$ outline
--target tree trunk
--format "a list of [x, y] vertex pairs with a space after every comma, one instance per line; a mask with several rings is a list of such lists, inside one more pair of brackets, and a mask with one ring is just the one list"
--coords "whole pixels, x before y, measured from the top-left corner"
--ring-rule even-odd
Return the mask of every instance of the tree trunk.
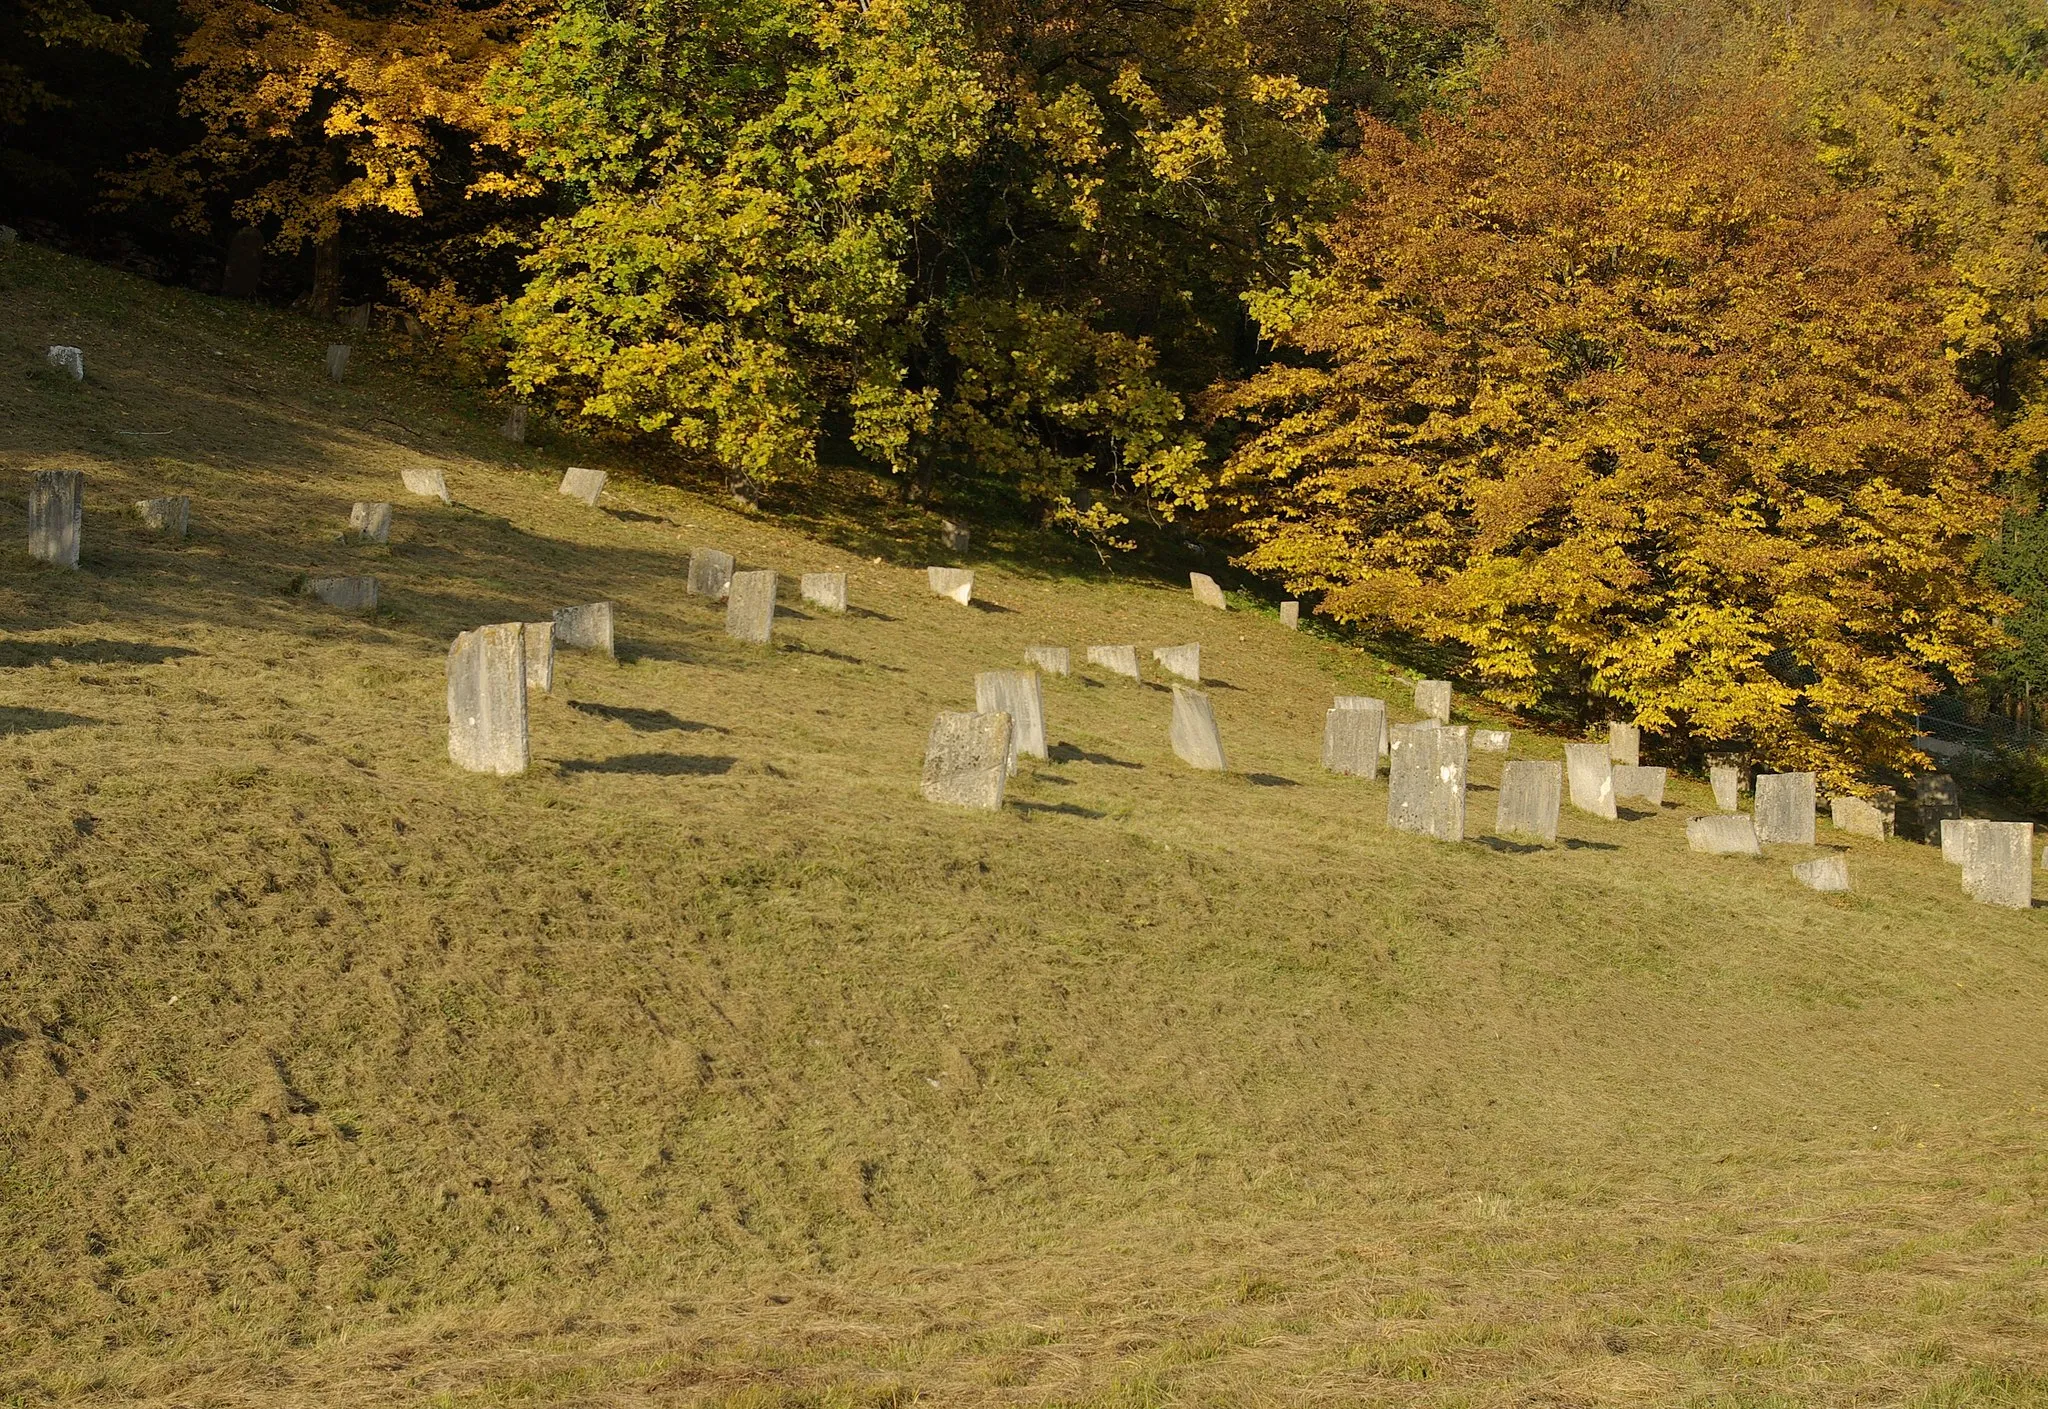
[[341, 239], [338, 226], [334, 232], [320, 239], [315, 245], [313, 286], [309, 299], [309, 310], [317, 317], [332, 317], [338, 308], [341, 294]]

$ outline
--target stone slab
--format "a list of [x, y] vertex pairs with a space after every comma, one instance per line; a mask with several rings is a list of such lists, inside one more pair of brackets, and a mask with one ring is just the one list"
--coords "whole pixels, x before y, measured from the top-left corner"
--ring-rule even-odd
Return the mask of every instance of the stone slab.
[[1615, 763], [1612, 769], [1614, 793], [1617, 800], [1626, 799], [1640, 800], [1658, 808], [1662, 808], [1667, 779], [1667, 769], [1659, 767]]
[[1339, 775], [1376, 778], [1382, 737], [1384, 730], [1384, 714], [1363, 710], [1333, 708], [1326, 711], [1322, 753], [1322, 767]]
[[509, 409], [505, 420], [499, 428], [499, 433], [502, 438], [514, 444], [524, 444], [527, 434], [528, 411], [526, 407], [515, 405]]
[[932, 566], [927, 569], [929, 589], [936, 595], [949, 598], [962, 605], [971, 605], [974, 575], [972, 570]]
[[1071, 655], [1068, 646], [1025, 646], [1023, 653], [1024, 659], [1045, 674], [1065, 677], [1071, 674]]
[[940, 712], [928, 736], [922, 774], [922, 795], [930, 802], [994, 811], [1001, 809], [1008, 768], [1012, 721], [1003, 713]]
[[599, 470], [573, 466], [566, 469], [558, 488], [558, 493], [574, 498], [592, 507], [596, 507], [608, 478], [607, 472]]
[[182, 539], [188, 537], [190, 504], [189, 496], [170, 496], [137, 501], [135, 507], [143, 523], [152, 530], [173, 538]]
[[485, 626], [457, 636], [447, 659], [447, 694], [450, 760], [466, 770], [506, 775], [523, 773], [528, 765], [527, 656], [521, 622]]
[[614, 605], [610, 601], [555, 609], [552, 615], [552, 637], [558, 645], [597, 651], [609, 657], [614, 656]]
[[1959, 787], [1951, 775], [1944, 773], [1923, 775], [1915, 781], [1912, 802], [1914, 830], [1923, 842], [1931, 844], [1939, 839], [1943, 821], [1961, 819], [1962, 813]]
[[524, 649], [528, 693], [551, 694], [554, 666], [554, 634], [552, 621], [524, 623]]
[[1474, 728], [1471, 735], [1471, 747], [1474, 752], [1504, 753], [1510, 750], [1512, 738], [1511, 731]]
[[1285, 629], [1292, 631], [1298, 629], [1300, 608], [1300, 603], [1294, 599], [1281, 602], [1279, 609], [1279, 615], [1281, 623]]
[[969, 525], [952, 519], [941, 519], [940, 528], [942, 544], [948, 552], [965, 553], [969, 550], [971, 543], [971, 529]]
[[353, 505], [350, 518], [350, 531], [360, 540], [379, 544], [388, 543], [392, 519], [392, 505], [388, 502], [359, 501]]
[[1939, 841], [1944, 862], [1960, 866], [1963, 858], [1965, 829], [1968, 824], [1967, 819], [1953, 818], [1939, 819]]
[[1340, 709], [1361, 709], [1377, 711], [1381, 722], [1378, 734], [1378, 751], [1381, 758], [1388, 757], [1388, 715], [1386, 702], [1375, 697], [1351, 696], [1336, 696], [1333, 702], [1334, 707]]
[[2032, 823], [1970, 820], [1961, 828], [1962, 880], [1966, 895], [1979, 902], [2008, 908], [2030, 909], [2033, 902], [2033, 827]]
[[1634, 767], [1640, 765], [1640, 729], [1632, 724], [1610, 722], [1608, 726], [1608, 749], [1611, 760], [1618, 764]]
[[1709, 767], [1709, 780], [1716, 807], [1726, 813], [1738, 812], [1741, 780], [1740, 770], [1733, 765], [1717, 764]]
[[803, 573], [800, 578], [800, 596], [803, 601], [825, 611], [844, 613], [847, 609], [847, 574], [843, 572]]
[[1792, 868], [1793, 877], [1809, 889], [1821, 892], [1848, 892], [1850, 887], [1846, 860], [1837, 854], [1794, 864]]
[[1422, 680], [1415, 683], [1413, 705], [1416, 713], [1439, 724], [1446, 724], [1450, 721], [1452, 706], [1452, 687], [1450, 682], [1439, 680]]
[[777, 574], [770, 570], [734, 572], [729, 587], [725, 628], [726, 634], [734, 639], [751, 644], [768, 644], [772, 637], [777, 589]]
[[1086, 660], [1088, 664], [1101, 667], [1113, 673], [1135, 680], [1141, 679], [1136, 646], [1130, 645], [1115, 646], [1089, 646], [1086, 651]]
[[1563, 766], [1555, 761], [1519, 760], [1503, 764], [1498, 794], [1495, 833], [1501, 836], [1520, 836], [1551, 843], [1556, 841], [1563, 785]]
[[442, 468], [438, 466], [410, 466], [402, 469], [402, 481], [408, 492], [421, 496], [437, 498], [445, 504], [453, 503]]
[[1687, 822], [1687, 839], [1690, 850], [1707, 854], [1761, 856], [1761, 850], [1752, 819], [1747, 815], [1738, 813], [1694, 817]]
[[377, 578], [369, 576], [346, 576], [326, 578], [307, 578], [302, 591], [327, 605], [343, 611], [363, 613], [375, 612], [379, 601], [379, 587]]
[[1047, 759], [1048, 752], [1040, 678], [1036, 671], [988, 671], [976, 675], [976, 708], [979, 713], [1001, 712], [1010, 716], [1012, 733], [1008, 766], [1012, 772], [1018, 755]]
[[32, 558], [58, 567], [74, 569], [78, 566], [82, 538], [83, 472], [75, 470], [36, 471], [28, 497], [28, 551]]
[[62, 345], [52, 345], [47, 349], [46, 360], [48, 364], [68, 374], [76, 381], [84, 380], [84, 363], [82, 350], [74, 346]]
[[1152, 653], [1155, 660], [1169, 674], [1194, 683], [1200, 683], [1200, 656], [1201, 648], [1198, 642], [1175, 646], [1164, 646], [1155, 648]]
[[1444, 841], [1462, 841], [1464, 832], [1465, 788], [1469, 757], [1468, 730], [1463, 726], [1452, 728], [1426, 722], [1389, 728], [1390, 756], [1388, 822], [1392, 829], [1422, 834]]
[[1815, 844], [1816, 795], [1815, 776], [1809, 772], [1792, 773], [1758, 774], [1754, 780], [1754, 820], [1759, 842], [1766, 844]]
[[340, 382], [344, 379], [350, 358], [351, 350], [348, 345], [334, 344], [327, 347], [325, 361], [327, 373], [332, 381]]
[[1865, 798], [1850, 796], [1837, 796], [1830, 799], [1831, 822], [1835, 829], [1854, 835], [1881, 841], [1888, 840], [1892, 834], [1894, 814], [1890, 808], [1881, 806]]
[[1206, 693], [1177, 685], [1173, 685], [1173, 708], [1169, 734], [1171, 744], [1176, 755], [1191, 766], [1202, 770], [1227, 771], [1228, 764], [1214, 715], [1210, 698]]
[[1204, 573], [1190, 572], [1190, 588], [1195, 598], [1200, 604], [1221, 610], [1227, 610], [1227, 603], [1222, 590], [1212, 577]]
[[687, 593], [721, 601], [727, 596], [735, 567], [734, 556], [723, 551], [709, 548], [696, 548], [691, 553], [687, 583]]
[[1571, 804], [1575, 809], [1611, 820], [1618, 818], [1612, 760], [1604, 741], [1566, 744], [1566, 770]]

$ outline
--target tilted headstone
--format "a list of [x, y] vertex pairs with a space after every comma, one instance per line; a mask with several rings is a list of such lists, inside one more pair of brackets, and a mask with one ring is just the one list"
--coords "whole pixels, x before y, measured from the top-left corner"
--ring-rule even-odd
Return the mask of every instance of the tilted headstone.
[[1484, 752], [1505, 753], [1510, 749], [1512, 737], [1510, 731], [1474, 728], [1471, 737], [1471, 747], [1474, 752]]
[[1618, 764], [1634, 767], [1640, 764], [1640, 731], [1637, 725], [1614, 722], [1609, 722], [1608, 727], [1608, 748], [1610, 759]]
[[32, 558], [60, 567], [75, 569], [78, 565], [82, 538], [83, 472], [75, 470], [36, 471], [27, 502], [29, 527], [28, 550]]
[[843, 572], [803, 573], [800, 578], [800, 596], [802, 600], [823, 610], [842, 613], [847, 610], [847, 574]]
[[348, 345], [335, 344], [328, 346], [325, 360], [327, 372], [331, 380], [338, 383], [344, 379], [350, 357], [350, 349]]
[[1846, 860], [1837, 854], [1794, 864], [1791, 869], [1796, 880], [1807, 888], [1821, 892], [1848, 892], [1850, 888]]
[[1716, 764], [1709, 767], [1709, 780], [1716, 806], [1722, 811], [1730, 813], [1738, 811], [1741, 776], [1740, 771], [1734, 765]]
[[1738, 813], [1695, 817], [1687, 822], [1687, 839], [1690, 850], [1709, 854], [1761, 856], [1761, 852], [1755, 828], [1750, 816]]
[[1010, 770], [1014, 771], [1016, 754], [1045, 759], [1048, 753], [1040, 678], [1036, 671], [990, 671], [976, 674], [976, 710], [981, 713], [1001, 712], [1010, 716], [1012, 732]]
[[1556, 842], [1563, 783], [1563, 766], [1554, 761], [1520, 760], [1503, 764], [1498, 794], [1495, 834], [1503, 836], [1524, 836], [1550, 843]]
[[1913, 810], [1916, 828], [1923, 842], [1932, 843], [1942, 834], [1942, 822], [1962, 818], [1960, 791], [1953, 777], [1945, 773], [1934, 773], [1919, 777], [1914, 784]]
[[942, 544], [949, 552], [964, 553], [968, 551], [971, 543], [971, 531], [969, 525], [950, 519], [942, 519], [940, 524]]
[[52, 345], [47, 349], [46, 358], [48, 364], [67, 373], [76, 381], [82, 381], [84, 377], [84, 364], [82, 350], [74, 346], [62, 345]]
[[1025, 659], [1046, 674], [1065, 677], [1071, 674], [1071, 657], [1069, 648], [1064, 646], [1041, 646], [1025, 646], [1023, 653]]
[[392, 505], [388, 502], [372, 502], [365, 501], [355, 503], [351, 511], [350, 531], [363, 541], [382, 544], [388, 542], [392, 519]]
[[1152, 653], [1154, 658], [1167, 673], [1195, 683], [1200, 683], [1200, 646], [1197, 642], [1183, 645], [1156, 647]]
[[379, 587], [377, 578], [369, 576], [337, 577], [307, 579], [302, 590], [330, 607], [349, 612], [375, 612], [379, 601]]
[[1892, 835], [1893, 815], [1890, 809], [1882, 807], [1865, 798], [1850, 796], [1837, 796], [1830, 799], [1831, 824], [1838, 830], [1880, 841], [1886, 840]]
[[442, 468], [438, 466], [409, 466], [402, 469], [402, 480], [405, 488], [414, 495], [439, 498], [444, 504], [453, 503]]
[[447, 697], [449, 724], [449, 756], [454, 763], [467, 770], [507, 775], [522, 773], [528, 765], [527, 663], [521, 622], [485, 626], [459, 635], [449, 650], [447, 666]]
[[137, 501], [135, 506], [139, 516], [147, 528], [174, 538], [182, 539], [188, 536], [190, 500], [188, 496], [172, 496]]
[[734, 560], [731, 554], [711, 548], [697, 548], [691, 552], [686, 590], [691, 594], [718, 600], [726, 597], [734, 571]]
[[922, 795], [929, 801], [994, 811], [1000, 810], [1008, 771], [1011, 725], [1008, 715], [1000, 713], [941, 712], [929, 733], [922, 774]]
[[1815, 844], [1816, 799], [1815, 776], [1809, 772], [1797, 773], [1759, 774], [1754, 780], [1754, 821], [1759, 841], [1766, 844]]
[[258, 296], [261, 280], [261, 265], [265, 244], [261, 229], [251, 226], [243, 226], [231, 237], [222, 283], [222, 296], [239, 299], [252, 299]]
[[1987, 904], [2020, 909], [2031, 909], [2033, 880], [2032, 823], [1971, 820], [1963, 822], [1959, 830], [1963, 889], [1970, 898]]
[[552, 636], [556, 643], [574, 648], [599, 651], [607, 656], [614, 656], [614, 607], [610, 601], [555, 609], [552, 615]]
[[558, 493], [577, 499], [589, 506], [596, 507], [608, 478], [606, 471], [572, 466], [566, 470], [558, 487]]
[[552, 691], [554, 659], [554, 639], [553, 622], [523, 622], [527, 688], [529, 695], [536, 693], [546, 694]]
[[1326, 712], [1321, 765], [1327, 770], [1342, 775], [1374, 778], [1377, 774], [1380, 737], [1385, 716], [1362, 710], [1332, 708]]
[[1196, 600], [1203, 605], [1218, 609], [1227, 609], [1227, 604], [1222, 590], [1210, 575], [1197, 572], [1190, 572], [1191, 589]]
[[725, 630], [727, 635], [741, 641], [754, 644], [767, 644], [772, 636], [777, 588], [777, 573], [767, 570], [736, 572], [730, 582]]
[[972, 570], [932, 566], [927, 569], [929, 589], [936, 595], [949, 598], [963, 605], [971, 604], [974, 575]]
[[1298, 629], [1300, 604], [1297, 600], [1286, 600], [1280, 604], [1279, 615], [1282, 626], [1290, 631]]
[[1625, 798], [1647, 802], [1655, 807], [1662, 808], [1667, 776], [1666, 768], [1615, 763], [1612, 769], [1614, 793], [1617, 800]]
[[1128, 645], [1116, 646], [1089, 646], [1086, 651], [1087, 664], [1098, 666], [1120, 675], [1136, 680], [1141, 678], [1136, 646]]
[[1443, 841], [1463, 840], [1469, 741], [1466, 727], [1443, 727], [1427, 722], [1390, 728], [1389, 824], [1393, 829], [1424, 834]]
[[1228, 764], [1208, 694], [1174, 684], [1170, 741], [1176, 755], [1195, 769], [1227, 771]]
[[523, 444], [526, 440], [528, 411], [524, 405], [514, 405], [509, 410], [506, 418], [499, 428], [499, 433], [502, 438], [513, 444]]
[[1612, 761], [1605, 742], [1566, 743], [1566, 768], [1571, 806], [1579, 810], [1611, 820], [1617, 817]]
[[1446, 724], [1450, 721], [1452, 706], [1452, 687], [1450, 682], [1438, 680], [1422, 680], [1415, 683], [1413, 706], [1418, 714], [1439, 724]]

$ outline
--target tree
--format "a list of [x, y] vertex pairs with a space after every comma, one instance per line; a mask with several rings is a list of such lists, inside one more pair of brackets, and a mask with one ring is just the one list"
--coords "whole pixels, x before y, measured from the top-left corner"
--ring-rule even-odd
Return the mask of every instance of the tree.
[[1322, 597], [1326, 613], [1459, 646], [1489, 694], [1586, 720], [1616, 712], [1684, 742], [1748, 744], [1768, 764], [1815, 769], [1836, 785], [1864, 770], [1915, 765], [1913, 712], [1944, 680], [1967, 681], [1996, 642], [2005, 600], [1973, 575], [1979, 538], [1998, 522], [1987, 408], [1960, 389], [1944, 357], [1940, 269], [1901, 247], [1876, 204], [1829, 179], [1764, 81], [1702, 86], [1626, 23], [1587, 24], [1553, 44], [1514, 42], [1487, 71], [1468, 114], [1425, 121], [1420, 141], [1374, 126], [1349, 173], [1362, 196], [1332, 234], [1333, 260], [1320, 279], [1302, 282], [1282, 336], [1289, 360], [1218, 394], [1215, 410], [1240, 419], [1242, 439], [1220, 473], [1166, 487], [1186, 506], [1228, 514], [1248, 545], [1244, 563]]

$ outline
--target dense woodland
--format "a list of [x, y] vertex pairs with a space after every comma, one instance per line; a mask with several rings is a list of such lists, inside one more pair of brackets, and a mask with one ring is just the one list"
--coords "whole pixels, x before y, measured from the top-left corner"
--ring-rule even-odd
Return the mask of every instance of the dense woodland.
[[10, 0], [0, 15], [0, 216], [38, 238], [166, 278], [220, 290], [233, 244], [264, 249], [258, 296], [327, 315], [365, 306], [464, 374], [584, 431], [658, 441], [715, 468], [744, 499], [800, 494], [822, 455], [862, 457], [916, 498], [1034, 515], [1115, 557], [1141, 515], [1226, 544], [1242, 565], [1335, 621], [1445, 649], [1495, 698], [1554, 719], [1630, 718], [1697, 750], [1733, 744], [1846, 785], [1914, 768], [1915, 713], [1937, 694], [2016, 712], [2048, 678], [2048, 368], [2048, 17], [2026, 3], [1536, 3], [1070, 0]]

